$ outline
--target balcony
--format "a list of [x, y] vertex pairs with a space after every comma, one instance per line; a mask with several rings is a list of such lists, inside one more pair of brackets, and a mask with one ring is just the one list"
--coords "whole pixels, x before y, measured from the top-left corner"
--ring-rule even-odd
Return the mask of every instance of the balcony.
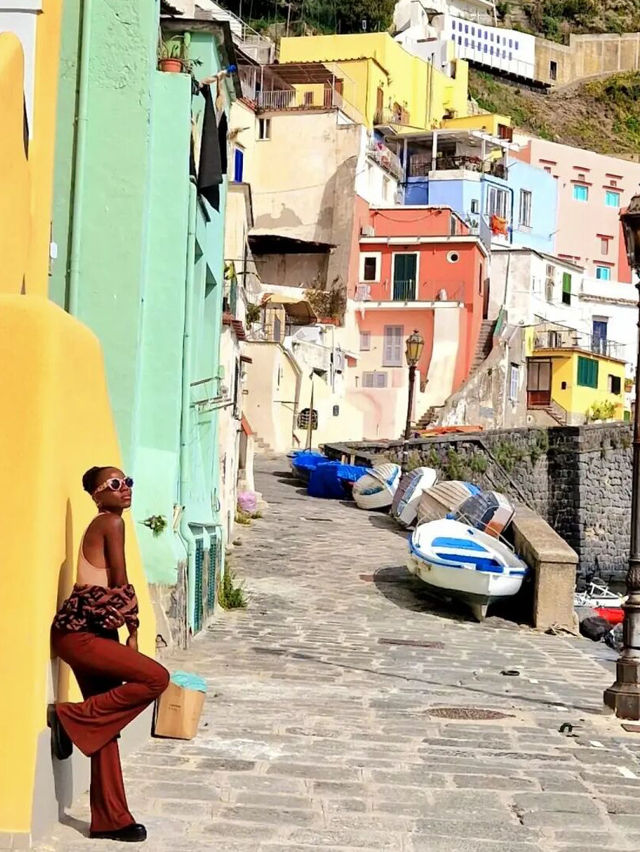
[[374, 116], [374, 125], [385, 127], [402, 126], [411, 126], [409, 113], [406, 109], [399, 107], [388, 110], [377, 110]]
[[533, 347], [534, 351], [561, 349], [562, 350], [576, 350], [623, 361], [625, 360], [625, 345], [570, 328], [559, 328], [535, 332]]
[[300, 92], [293, 89], [262, 91], [257, 94], [256, 99], [258, 108], [265, 111], [304, 111], [316, 109], [329, 109], [333, 108], [345, 109], [345, 102], [343, 96], [333, 89], [324, 88], [321, 95], [313, 91]]
[[434, 162], [431, 154], [418, 154], [410, 157], [409, 164], [408, 177], [421, 177], [428, 178], [433, 171], [439, 172], [448, 171], [469, 171], [492, 176], [506, 181], [509, 172], [502, 161], [488, 160], [483, 161], [480, 157], [471, 155], [450, 155], [438, 156]]
[[371, 141], [368, 147], [367, 155], [382, 168], [399, 180], [403, 179], [404, 170], [400, 158], [387, 147], [381, 143]]

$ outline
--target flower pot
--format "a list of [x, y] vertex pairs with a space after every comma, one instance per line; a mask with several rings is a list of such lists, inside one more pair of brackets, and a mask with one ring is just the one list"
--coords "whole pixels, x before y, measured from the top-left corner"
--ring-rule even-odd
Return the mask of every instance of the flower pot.
[[159, 70], [169, 73], [182, 73], [183, 67], [183, 63], [181, 59], [171, 58], [166, 58], [164, 59], [160, 59], [158, 64]]

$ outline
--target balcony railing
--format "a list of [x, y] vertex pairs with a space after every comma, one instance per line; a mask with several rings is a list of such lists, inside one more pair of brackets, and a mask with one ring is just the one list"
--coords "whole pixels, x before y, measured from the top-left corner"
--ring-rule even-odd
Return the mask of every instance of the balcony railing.
[[[467, 155], [446, 155], [437, 158], [435, 162], [435, 171], [451, 171], [464, 170], [482, 173], [506, 180], [509, 172], [502, 162], [482, 160], [480, 157]], [[409, 177], [428, 177], [430, 172], [434, 171], [434, 163], [430, 154], [409, 156]]]
[[416, 285], [415, 281], [410, 279], [408, 280], [396, 279], [393, 283], [393, 301], [412, 301], [416, 299]]
[[585, 332], [581, 332], [575, 329], [564, 329], [546, 330], [536, 332], [534, 338], [534, 350], [563, 349], [576, 349], [624, 361], [625, 344], [601, 338]]
[[272, 111], [322, 109], [335, 108], [344, 109], [344, 100], [341, 94], [330, 88], [324, 88], [321, 95], [311, 91], [305, 92], [299, 92], [293, 89], [285, 90], [272, 90], [259, 92], [256, 97], [257, 104], [260, 109]]
[[372, 141], [369, 145], [367, 153], [369, 157], [375, 161], [379, 165], [399, 180], [402, 179], [404, 172], [401, 161], [397, 155], [381, 143], [377, 143]]
[[407, 110], [400, 108], [388, 110], [377, 110], [374, 116], [374, 124], [379, 125], [397, 125], [410, 126], [410, 115]]

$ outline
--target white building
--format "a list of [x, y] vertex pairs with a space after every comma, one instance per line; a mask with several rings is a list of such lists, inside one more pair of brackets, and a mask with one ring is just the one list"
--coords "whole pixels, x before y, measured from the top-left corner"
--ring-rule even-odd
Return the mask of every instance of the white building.
[[547, 321], [575, 329], [588, 339], [592, 351], [624, 360], [627, 364], [627, 376], [634, 376], [637, 352], [637, 302], [629, 285], [586, 277], [582, 267], [562, 259], [525, 248], [495, 249], [492, 257], [490, 315], [496, 318], [502, 305], [506, 308], [509, 324], [531, 326]]

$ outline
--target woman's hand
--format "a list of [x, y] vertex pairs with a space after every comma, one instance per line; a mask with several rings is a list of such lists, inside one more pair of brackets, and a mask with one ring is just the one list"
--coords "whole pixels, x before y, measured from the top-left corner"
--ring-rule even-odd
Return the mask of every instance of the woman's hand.
[[134, 651], [138, 651], [138, 643], [137, 632], [130, 634], [126, 641], [126, 645]]

